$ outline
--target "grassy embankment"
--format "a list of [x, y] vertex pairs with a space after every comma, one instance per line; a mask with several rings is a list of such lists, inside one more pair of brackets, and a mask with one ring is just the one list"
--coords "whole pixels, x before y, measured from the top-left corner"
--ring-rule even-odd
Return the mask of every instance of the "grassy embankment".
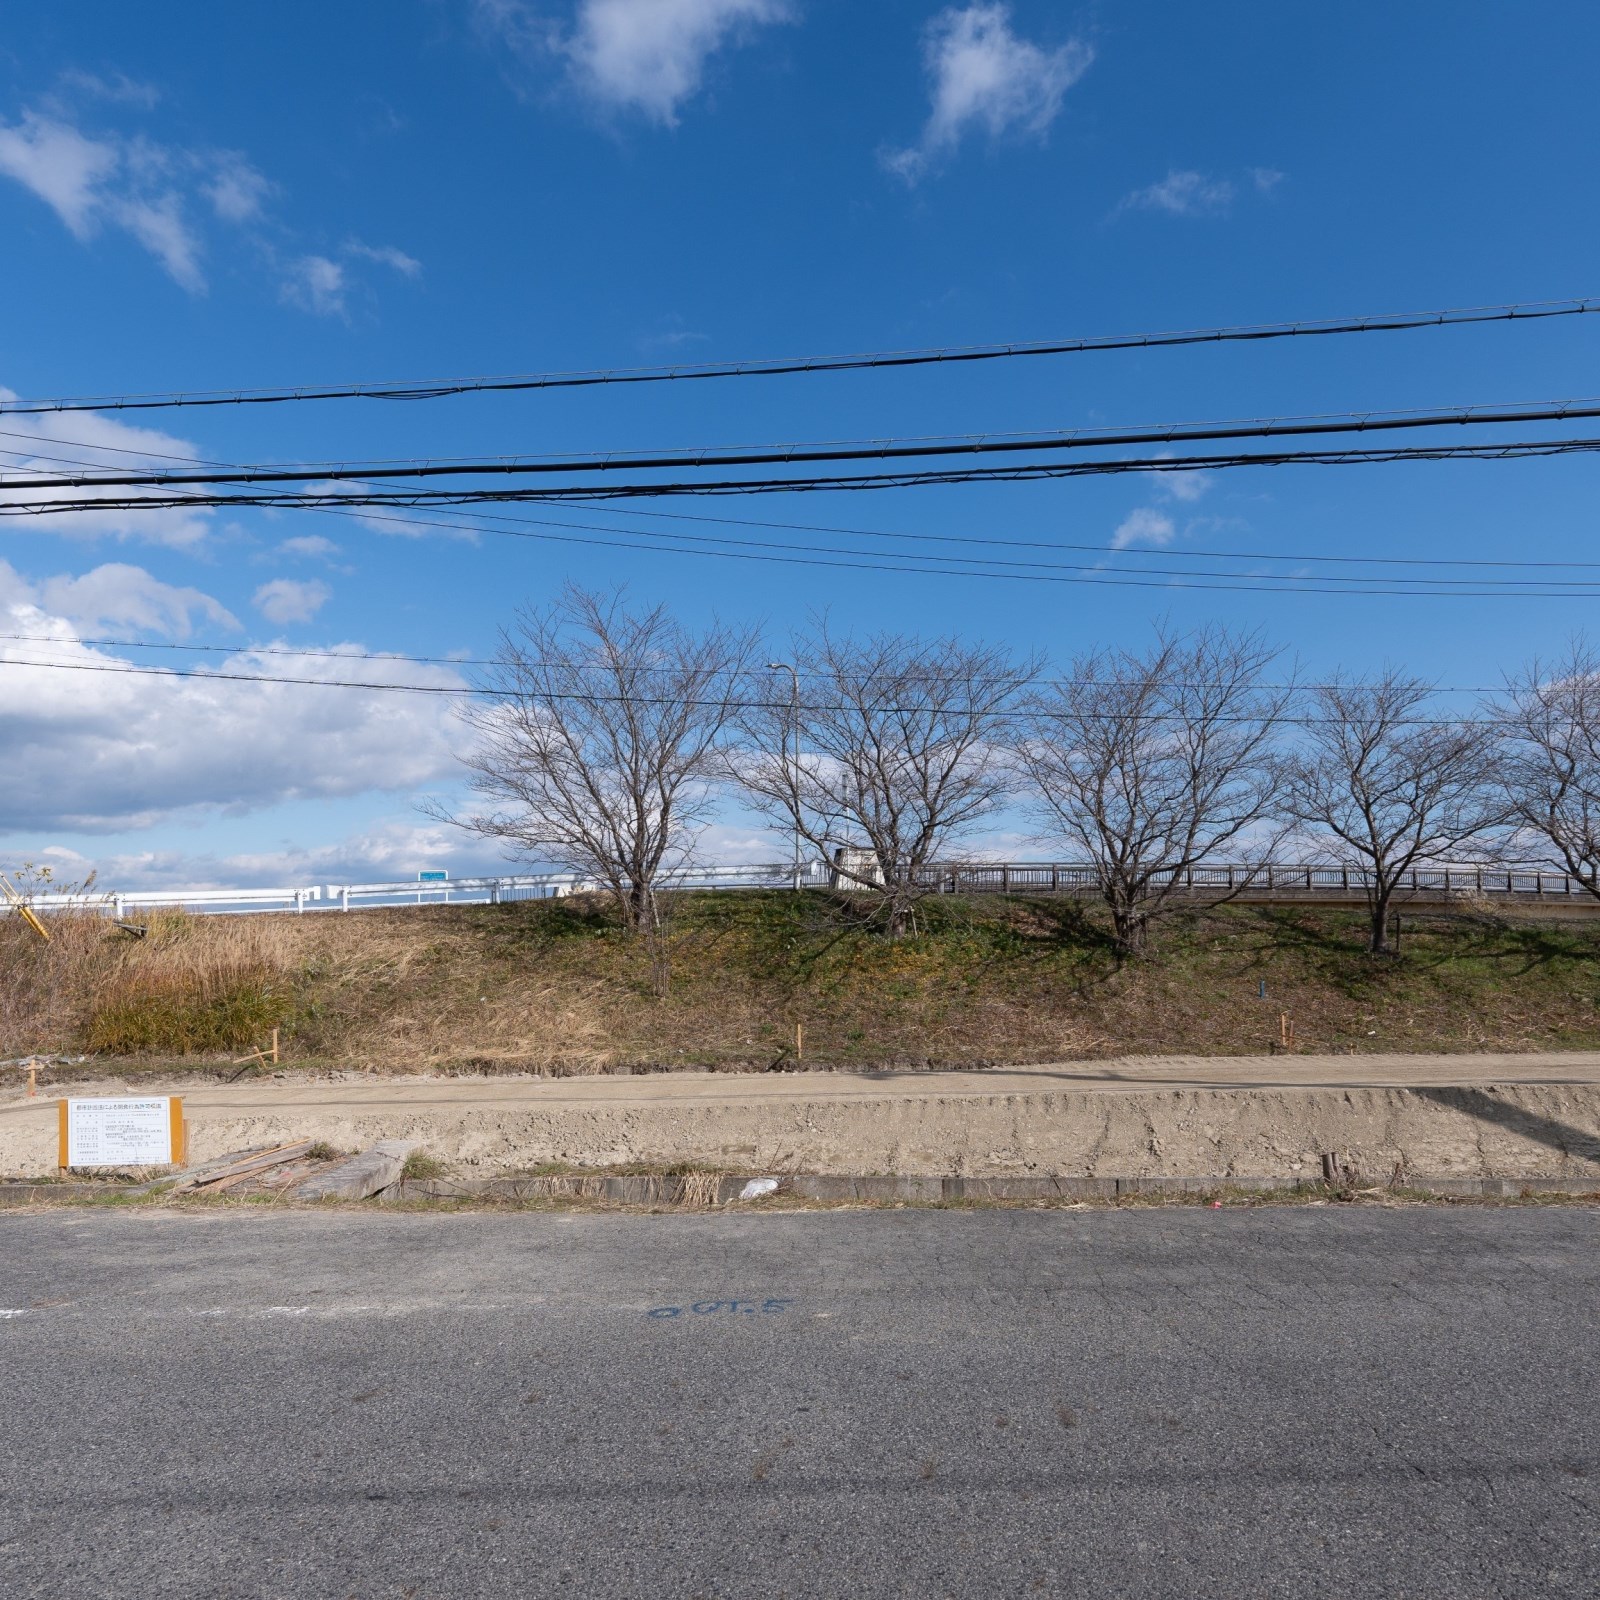
[[1399, 959], [1366, 956], [1359, 914], [1329, 909], [1218, 908], [1164, 925], [1148, 958], [1118, 966], [1096, 912], [1067, 900], [986, 897], [925, 902], [918, 936], [892, 943], [825, 895], [766, 892], [673, 896], [665, 996], [647, 942], [624, 936], [601, 906], [579, 900], [251, 918], [152, 917], [148, 938], [134, 941], [96, 918], [57, 921], [48, 947], [14, 919], [0, 920], [0, 1059], [32, 1051], [82, 1051], [165, 1069], [177, 1062], [207, 1071], [281, 1028], [286, 1066], [592, 1072], [636, 1067], [762, 1070], [781, 1060], [803, 1022], [807, 1066], [951, 1066], [1132, 1053], [1261, 1053], [1277, 1038], [1280, 1012], [1290, 1013], [1300, 1051], [1600, 1048], [1600, 921], [1549, 926], [1479, 914], [1408, 916]]

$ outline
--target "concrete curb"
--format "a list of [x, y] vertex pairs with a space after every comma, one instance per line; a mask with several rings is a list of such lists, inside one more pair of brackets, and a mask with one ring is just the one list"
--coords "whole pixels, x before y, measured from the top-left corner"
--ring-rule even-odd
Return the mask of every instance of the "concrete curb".
[[[824, 1202], [896, 1202], [946, 1204], [967, 1201], [1113, 1201], [1126, 1198], [1208, 1195], [1224, 1191], [1265, 1194], [1323, 1191], [1324, 1183], [1296, 1178], [1162, 1177], [1097, 1178], [1064, 1176], [1010, 1177], [791, 1175], [779, 1179], [778, 1194]], [[379, 1196], [380, 1200], [585, 1198], [628, 1204], [682, 1204], [692, 1183], [693, 1197], [719, 1204], [737, 1200], [748, 1178], [723, 1175], [711, 1185], [681, 1176], [566, 1176], [523, 1178], [404, 1180]], [[1600, 1173], [1572, 1178], [1511, 1178], [1409, 1177], [1400, 1191], [1451, 1197], [1519, 1197], [1538, 1194], [1600, 1195]]]
[[[788, 1175], [780, 1177], [777, 1195], [822, 1202], [896, 1202], [929, 1205], [975, 1202], [1085, 1201], [1110, 1202], [1138, 1197], [1171, 1198], [1234, 1194], [1334, 1193], [1338, 1188], [1315, 1180], [1275, 1177], [924, 1177], [914, 1176]], [[726, 1204], [738, 1200], [748, 1177], [719, 1176], [713, 1180], [677, 1175], [562, 1175], [522, 1178], [400, 1180], [375, 1196], [381, 1204], [432, 1199], [484, 1200], [585, 1199], [628, 1205]], [[1402, 1185], [1356, 1185], [1366, 1189], [1451, 1198], [1529, 1198], [1554, 1194], [1600, 1198], [1600, 1173], [1575, 1177], [1495, 1177], [1409, 1176]], [[0, 1182], [0, 1208], [141, 1196], [143, 1188], [92, 1182]]]

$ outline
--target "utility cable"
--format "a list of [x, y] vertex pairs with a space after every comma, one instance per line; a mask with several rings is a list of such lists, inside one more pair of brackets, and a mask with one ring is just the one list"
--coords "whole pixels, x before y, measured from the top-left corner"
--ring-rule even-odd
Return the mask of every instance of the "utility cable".
[[[478, 685], [445, 686], [385, 681], [313, 678], [205, 671], [200, 669], [86, 662], [34, 661], [0, 657], [0, 668], [23, 668], [200, 681], [205, 683], [240, 682], [288, 686], [406, 693], [459, 699], [524, 700], [594, 704], [629, 704], [675, 708], [756, 710], [787, 713], [795, 707], [791, 697], [741, 700], [729, 697], [692, 701], [673, 696], [617, 695], [593, 692], [507, 689]], [[1147, 722], [1271, 723], [1288, 726], [1333, 725], [1339, 718], [1275, 715], [1265, 711], [1258, 714], [1195, 718], [1178, 713], [1133, 713], [1127, 720]], [[1499, 725], [1492, 717], [1418, 718], [1389, 718], [1391, 725], [1451, 727]], [[870, 706], [871, 713], [884, 716], [939, 715], [952, 709], [935, 704]], [[1119, 712], [1052, 712], [1045, 708], [1032, 708], [1030, 714], [1053, 720], [1119, 720], [1125, 715]], [[858, 707], [801, 700], [798, 710], [814, 714], [859, 711]], [[959, 706], [953, 710], [956, 716], [1006, 715], [999, 709], [987, 713]]]
[[993, 360], [1369, 333], [1580, 316], [1600, 311], [1600, 300], [1585, 298], [1420, 312], [1171, 331], [803, 357], [783, 357], [649, 367], [360, 383], [341, 383], [0, 401], [0, 415], [283, 404], [347, 399], [428, 400], [469, 394], [696, 381], [978, 363]]
[[[0, 642], [51, 644], [80, 648], [137, 649], [228, 655], [239, 657], [280, 657], [357, 662], [392, 662], [409, 665], [492, 668], [507, 665], [503, 657], [422, 656], [396, 652], [341, 650], [242, 645], [212, 645], [184, 642], [82, 637], [66, 639], [54, 635], [0, 634]], [[1348, 683], [1307, 681], [1301, 682], [1261, 682], [1257, 688], [1299, 693], [1351, 687]], [[609, 672], [617, 670], [608, 662], [535, 661], [528, 663], [533, 668]], [[1087, 678], [1039, 678], [1031, 681], [1041, 687], [1110, 687], [1118, 680]], [[1503, 691], [1504, 686], [1467, 686], [1430, 684], [1427, 691], [1434, 694], [1495, 694]], [[732, 675], [765, 680], [772, 668], [752, 667]], [[799, 669], [797, 675], [803, 680], [830, 679], [836, 674]], [[910, 669], [889, 674], [897, 680], [930, 675]], [[1181, 682], [1172, 686], [1187, 689], [1220, 687], [1215, 683]], [[642, 672], [658, 675], [673, 670], [669, 668], [640, 668]]]
[[[980, 536], [915, 533], [824, 524], [719, 516], [707, 512], [679, 513], [611, 505], [595, 502], [608, 516], [656, 519], [922, 543], [971, 545], [983, 548], [1021, 549], [1100, 554], [1132, 554], [1159, 560], [1166, 552], [1131, 547], [1112, 552], [1106, 545], [1066, 541], [1006, 539]], [[1305, 553], [1222, 551], [1186, 547], [1182, 553], [1187, 558], [1299, 564], [1326, 564], [1395, 567], [1490, 568], [1504, 570], [1600, 570], [1600, 562], [1568, 561], [1507, 561], [1476, 558], [1413, 558], [1370, 556], [1335, 556]], [[80, 448], [99, 449], [149, 458], [219, 466], [237, 465], [188, 456], [166, 455], [150, 457], [148, 453], [56, 437], [49, 442]], [[591, 525], [502, 516], [479, 512], [478, 522], [585, 528]], [[79, 466], [95, 465], [80, 458], [28, 455], [24, 458]], [[474, 524], [460, 525], [473, 532], [490, 531]], [[0, 437], [30, 437], [0, 430]], [[456, 524], [417, 523], [421, 526], [451, 527]], [[23, 451], [0, 451], [2, 455], [25, 456]], [[327, 511], [334, 507], [318, 506], [305, 509]], [[603, 529], [623, 534], [629, 529]]]
[[1600, 451], [1600, 437], [1502, 441], [1479, 444], [1446, 444], [1233, 453], [1222, 455], [1141, 457], [781, 478], [674, 480], [603, 484], [441, 489], [404, 489], [384, 492], [310, 489], [155, 496], [103, 495], [7, 503], [2, 496], [14, 484], [0, 477], [0, 514], [29, 516], [89, 511], [168, 509], [187, 506], [318, 508], [461, 506], [487, 503], [544, 502], [876, 490], [986, 482], [1029, 482], [1085, 476], [1226, 470], [1231, 468], [1294, 465], [1359, 465], [1390, 462], [1543, 458]]
[[815, 464], [1067, 451], [1425, 429], [1600, 419], [1600, 398], [1555, 401], [1158, 425], [1153, 427], [1046, 430], [1042, 432], [848, 440], [778, 446], [682, 449], [368, 462], [355, 465], [323, 462], [198, 472], [97, 473], [0, 479], [0, 488], [9, 493], [67, 489], [325, 483], [375, 478], [417, 480], [445, 477], [602, 473]]

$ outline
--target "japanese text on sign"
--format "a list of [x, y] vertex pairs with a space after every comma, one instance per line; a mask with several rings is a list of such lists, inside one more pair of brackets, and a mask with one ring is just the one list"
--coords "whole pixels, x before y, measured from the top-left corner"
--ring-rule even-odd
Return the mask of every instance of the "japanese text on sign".
[[174, 1097], [75, 1099], [62, 1101], [62, 1166], [73, 1168], [170, 1165], [181, 1158], [182, 1103]]

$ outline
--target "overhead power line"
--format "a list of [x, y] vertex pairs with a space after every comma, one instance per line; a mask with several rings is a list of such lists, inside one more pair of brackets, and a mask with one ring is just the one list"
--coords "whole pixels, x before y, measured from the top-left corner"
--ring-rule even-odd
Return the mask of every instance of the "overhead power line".
[[[920, 549], [864, 551], [847, 547], [752, 540], [683, 532], [663, 534], [651, 529], [616, 528], [606, 524], [527, 518], [490, 518], [512, 527], [483, 527], [475, 523], [373, 515], [371, 521], [392, 522], [404, 528], [434, 527], [506, 537], [557, 538], [554, 534], [519, 533], [519, 529], [535, 526], [574, 532], [611, 534], [653, 542], [620, 546], [626, 548], [673, 550], [656, 542], [669, 536], [700, 546], [726, 546], [801, 556], [843, 556], [862, 561], [877, 553], [893, 564], [873, 569], [927, 571], [902, 565], [914, 561], [934, 562], [951, 575], [1012, 576], [1010, 572], [992, 572], [992, 568], [1014, 569], [1021, 574], [1055, 572], [1091, 575], [1091, 581], [1108, 582], [1121, 574], [1143, 586], [1161, 586], [1153, 580], [1176, 578], [1255, 581], [1219, 582], [1199, 586], [1275, 592], [1279, 585], [1310, 593], [1352, 593], [1352, 588], [1325, 588], [1336, 580], [1316, 574], [1235, 573], [1224, 570], [1172, 566], [1170, 562], [1188, 558], [1181, 552], [1137, 552], [1138, 558], [1154, 562], [1153, 566], [1129, 569], [1105, 565], [1119, 553], [1101, 547], [1054, 546], [1043, 542], [999, 541], [996, 546], [1060, 551], [1083, 549], [1102, 558], [1094, 563], [1023, 561], [1004, 556], [968, 555], [949, 556]], [[1449, 582], [1465, 587], [1445, 593], [1503, 592], [1548, 589], [1570, 596], [1584, 592], [1593, 580], [1544, 578], [1386, 577], [1382, 580], [1399, 588], [1374, 592], [1432, 591]], [[929, 536], [935, 542], [987, 547], [990, 541]], [[923, 536], [875, 534], [877, 538], [920, 543]], [[723, 550], [701, 548], [687, 553], [724, 554]], [[600, 543], [582, 539], [563, 542]]]
[[[487, 522], [512, 526], [485, 526], [483, 521], [388, 515], [350, 509], [350, 496], [342, 493], [336, 504], [303, 506], [301, 496], [287, 502], [301, 508], [410, 529], [429, 528], [657, 553], [690, 554], [907, 574], [1017, 579], [1030, 573], [987, 570], [1004, 567], [1086, 574], [1078, 577], [1052, 577], [1044, 581], [1085, 583], [1100, 586], [1170, 587], [1309, 595], [1403, 595], [1412, 591], [1432, 597], [1477, 598], [1539, 598], [1521, 591], [1547, 587], [1565, 598], [1587, 594], [1589, 580], [1487, 580], [1459, 576], [1385, 579], [1401, 588], [1375, 588], [1353, 573], [1343, 586], [1329, 587], [1334, 579], [1312, 574], [1241, 573], [1175, 568], [1160, 563], [1218, 552], [1136, 552], [1137, 558], [1156, 564], [1134, 569], [1061, 563], [1024, 563], [997, 557], [948, 557], [923, 551], [880, 550], [881, 563], [867, 559], [875, 552], [680, 533], [670, 535], [594, 523], [487, 515]], [[877, 530], [834, 529], [811, 524], [773, 523], [607, 507], [609, 514], [657, 517], [826, 532], [904, 541], [1102, 553], [1106, 547], [887, 533]], [[1363, 558], [1258, 556], [1244, 551], [1226, 554], [1226, 559], [1358, 563]], [[1374, 558], [1383, 564], [1441, 567], [1457, 563]], [[1529, 563], [1530, 568], [1572, 570], [1600, 563]], [[692, 542], [693, 550], [658, 542], [668, 536]], [[817, 554], [848, 556], [848, 561], [806, 559]], [[584, 532], [616, 535], [608, 540], [576, 537]], [[197, 491], [186, 491], [179, 504], [192, 507]], [[521, 531], [531, 527], [566, 530], [566, 534]], [[1171, 582], [1176, 577], [1220, 580], [1201, 583]], [[939, 562], [935, 569], [908, 564], [918, 560]], [[1517, 564], [1483, 562], [1462, 565], [1509, 567]], [[1471, 586], [1457, 590], [1443, 586], [1451, 583]], [[753, 548], [762, 555], [741, 554]]]
[[[706, 548], [715, 544], [732, 544], [736, 541], [701, 539], [699, 547], [639, 542], [641, 532], [600, 527], [597, 531], [621, 536], [602, 538], [575, 534], [486, 527], [458, 520], [438, 521], [416, 516], [385, 516], [373, 510], [359, 513], [369, 521], [391, 521], [402, 527], [435, 526], [458, 532], [484, 532], [556, 542], [639, 552], [700, 555], [773, 564], [800, 565], [844, 570], [1092, 585], [1200, 589], [1231, 592], [1259, 592], [1298, 596], [1318, 594], [1446, 598], [1570, 598], [1579, 591], [1570, 584], [1555, 592], [1531, 593], [1512, 589], [1384, 588], [1351, 582], [1337, 587], [1310, 574], [1287, 580], [1274, 574], [1251, 575], [1255, 581], [1237, 581], [1246, 575], [1218, 574], [1223, 581], [1198, 582], [1166, 576], [1159, 570], [1141, 578], [1122, 571], [1070, 576], [1024, 572], [984, 570], [980, 565], [928, 567], [912, 565], [919, 555], [886, 552], [887, 560], [841, 559], [785, 553], [797, 547], [782, 545], [752, 549]], [[335, 509], [349, 516], [350, 507], [363, 504], [428, 502], [437, 497], [420, 490], [397, 497], [339, 495], [328, 508], [297, 495], [277, 501], [304, 509]], [[451, 494], [452, 503], [468, 503], [483, 499], [497, 500], [535, 498], [526, 491], [502, 490]], [[205, 502], [196, 494], [173, 499], [135, 502], [140, 505], [165, 504], [192, 508], [198, 503], [239, 504], [244, 497], [212, 497]], [[106, 509], [111, 502], [100, 498], [81, 502], [82, 509]], [[1505, 453], [1506, 446], [1487, 447], [1453, 447], [1455, 453], [1492, 448], [1497, 453]], [[1413, 458], [1417, 451], [1385, 452], [1385, 459]], [[75, 509], [70, 503], [52, 502], [45, 510]], [[554, 528], [585, 527], [594, 525], [553, 523]], [[266, 497], [251, 497], [247, 503], [258, 503]], [[1329, 459], [1325, 452], [1313, 459]], [[1431, 458], [1437, 451], [1425, 452]]]
[[1600, 311], [1600, 300], [1586, 298], [1345, 318], [889, 351], [522, 374], [186, 391], [2, 401], [0, 415], [284, 404], [347, 399], [426, 400], [470, 394], [697, 381], [977, 363], [1005, 359], [1373, 333], [1578, 316]]
[[[704, 511], [688, 513], [627, 507], [599, 502], [608, 516], [652, 519], [825, 534], [893, 541], [1063, 552], [1135, 554], [1148, 559], [1164, 559], [1165, 551], [1132, 548], [1114, 553], [1105, 545], [1058, 540], [1018, 540], [989, 536], [918, 533], [825, 524], [715, 515]], [[1478, 568], [1508, 570], [1600, 570], [1600, 562], [1570, 561], [1512, 561], [1477, 558], [1421, 558], [1333, 555], [1306, 552], [1224, 551], [1184, 547], [1183, 558], [1322, 565], [1433, 568]], [[152, 459], [170, 460], [210, 466], [237, 466], [241, 464], [180, 455], [163, 455], [54, 437], [51, 443]], [[586, 529], [595, 525], [501, 516], [480, 512], [476, 523], [461, 525], [475, 531], [499, 531], [480, 527], [482, 521]], [[26, 460], [46, 460], [87, 468], [98, 464], [76, 457], [49, 457], [14, 451], [0, 451]], [[417, 522], [417, 526], [454, 527], [458, 524]], [[0, 430], [0, 437], [26, 438], [30, 436]], [[307, 508], [326, 512], [336, 507], [318, 506]], [[409, 523], [415, 519], [375, 519]], [[619, 534], [630, 530], [602, 528]]]
[[[353, 679], [327, 679], [209, 671], [201, 669], [87, 662], [35, 661], [0, 658], [0, 666], [223, 683], [256, 683], [300, 687], [406, 693], [448, 698], [529, 699], [542, 701], [687, 707], [730, 706], [743, 710], [790, 711], [795, 707], [792, 698], [685, 700], [680, 697], [602, 694], [589, 691], [529, 691], [481, 686], [447, 686]], [[1332, 723], [1334, 718], [1266, 714], [1208, 719], [1225, 722], [1255, 722], [1265, 720], [1288, 726], [1311, 726]], [[1447, 717], [1443, 718], [1394, 718], [1393, 725], [1457, 727], [1464, 725], [1496, 725], [1493, 718]], [[934, 704], [872, 707], [877, 715], [933, 714], [947, 708]], [[1078, 715], [1089, 720], [1110, 720], [1124, 715], [1117, 712], [1056, 713], [1038, 708], [1034, 714], [1064, 721]], [[804, 712], [854, 711], [856, 706], [800, 701], [799, 709]], [[1140, 720], [1158, 722], [1191, 720], [1175, 713], [1143, 713]]]
[[[1600, 593], [1600, 587], [1574, 582], [1536, 589], [1514, 588], [1384, 587], [1309, 575], [1203, 573], [1201, 582], [1157, 569], [1142, 575], [1128, 569], [994, 570], [1015, 563], [983, 562], [929, 566], [914, 563], [940, 559], [917, 552], [832, 552], [826, 547], [773, 544], [681, 534], [661, 535], [691, 543], [639, 542], [648, 537], [643, 531], [595, 527], [593, 533], [538, 531], [531, 528], [480, 527], [476, 524], [365, 512], [372, 521], [391, 521], [403, 527], [436, 526], [458, 532], [482, 532], [499, 536], [651, 554], [692, 555], [742, 561], [851, 571], [1040, 583], [1264, 593], [1286, 596], [1336, 595], [1496, 599], [1519, 598], [1564, 600]], [[582, 528], [594, 525], [555, 523], [550, 528]]]
[[[190, 492], [140, 496], [99, 494], [41, 500], [0, 501], [0, 515], [29, 516], [115, 510], [271, 506], [306, 510], [382, 506], [405, 508], [464, 506], [488, 503], [592, 501], [623, 499], [877, 490], [984, 482], [1027, 482], [1084, 476], [1227, 470], [1232, 468], [1295, 465], [1348, 465], [1416, 461], [1525, 459], [1600, 452], [1600, 437], [1485, 442], [1481, 443], [1247, 452], [1207, 455], [1135, 457], [775, 478], [673, 480], [571, 485], [552, 484], [442, 489], [271, 490], [223, 493]], [[0, 478], [0, 496], [16, 484]]]
[[[1385, 577], [1391, 588], [1376, 587], [1353, 573], [1343, 585], [1318, 574], [1243, 573], [1174, 567], [1166, 563], [1184, 556], [1141, 553], [1153, 566], [1134, 569], [1056, 562], [1025, 562], [997, 556], [946, 556], [921, 550], [878, 550], [883, 560], [868, 560], [875, 552], [835, 547], [732, 539], [715, 535], [675, 534], [695, 547], [663, 544], [654, 530], [616, 528], [610, 525], [531, 518], [489, 517], [490, 522], [515, 524], [512, 528], [484, 526], [457, 518], [445, 522], [411, 515], [397, 517], [353, 509], [359, 505], [394, 502], [408, 506], [430, 498], [428, 493], [406, 489], [387, 494], [369, 489], [359, 497], [344, 488], [327, 504], [298, 493], [281, 503], [408, 528], [439, 527], [454, 532], [480, 532], [610, 548], [908, 574], [1077, 583], [1104, 586], [1171, 587], [1302, 595], [1315, 594], [1417, 596], [1461, 598], [1573, 598], [1593, 593], [1588, 580], [1476, 579], [1454, 573], [1447, 577]], [[12, 509], [21, 513], [78, 508], [73, 502], [30, 503]], [[182, 498], [160, 502], [191, 508], [207, 499], [188, 487], [176, 491]], [[919, 542], [918, 536], [887, 534], [871, 529], [871, 537]], [[934, 537], [932, 541], [986, 546], [988, 541]], [[81, 505], [105, 510], [111, 502], [99, 496]], [[1062, 548], [1038, 542], [999, 541], [1043, 549]], [[529, 524], [567, 531], [542, 533], [523, 531]], [[456, 503], [477, 499], [484, 492], [449, 496]], [[487, 499], [524, 497], [505, 491], [489, 491]], [[578, 537], [575, 530], [613, 535], [604, 539]], [[1175, 458], [1157, 458], [1164, 469], [1179, 465]], [[240, 504], [244, 496], [220, 497], [224, 503]], [[1310, 558], [1355, 563], [1361, 558]], [[1242, 551], [1232, 559], [1255, 560]], [[913, 565], [918, 561], [938, 563], [931, 567]], [[809, 524], [776, 524], [809, 529]], [[1446, 567], [1446, 562], [1414, 564]], [[1083, 547], [1099, 555], [1102, 547]]]
[[[703, 512], [683, 513], [605, 505], [605, 515], [643, 517], [721, 525], [833, 534], [879, 539], [911, 540], [1011, 548], [1113, 554], [1153, 559], [1180, 554], [1185, 558], [1302, 564], [1491, 568], [1513, 570], [1600, 570], [1600, 561], [1507, 561], [1470, 558], [1416, 558], [1201, 549], [1186, 546], [1178, 553], [1146, 547], [1128, 546], [1117, 552], [1104, 545], [1066, 541], [1005, 539], [970, 535], [918, 534], [826, 524], [718, 516]], [[488, 521], [519, 521], [520, 519], [489, 516]]]
[[[154, 650], [248, 657], [276, 657], [353, 662], [390, 662], [408, 665], [493, 668], [507, 665], [503, 657], [421, 656], [402, 652], [337, 650], [275, 646], [215, 645], [181, 642], [27, 634], [0, 634], [0, 641], [56, 645], [77, 648]], [[1257, 684], [1260, 689], [1301, 693], [1349, 686], [1341, 682], [1276, 681]], [[530, 667], [613, 673], [618, 669], [610, 662], [532, 661]], [[1040, 677], [1031, 681], [1039, 687], [1111, 686], [1113, 679]], [[1428, 689], [1435, 694], [1493, 694], [1502, 692], [1504, 686], [1469, 686], [1433, 684]], [[771, 667], [751, 667], [731, 676], [767, 681]], [[830, 680], [835, 674], [797, 669], [797, 676], [803, 681]], [[930, 674], [907, 668], [887, 674], [898, 682]], [[1214, 683], [1182, 682], [1173, 686], [1188, 689], [1219, 686]], [[644, 674], [660, 676], [672, 668], [639, 668]]]
[[411, 481], [448, 477], [553, 475], [795, 465], [1053, 452], [1450, 428], [1600, 419], [1600, 398], [1525, 403], [1172, 424], [1150, 427], [1043, 430], [1039, 432], [834, 441], [804, 444], [442, 459], [419, 459], [348, 464], [328, 462], [198, 471], [94, 472], [0, 479], [0, 488], [9, 493], [91, 488], [337, 483], [378, 478]]

